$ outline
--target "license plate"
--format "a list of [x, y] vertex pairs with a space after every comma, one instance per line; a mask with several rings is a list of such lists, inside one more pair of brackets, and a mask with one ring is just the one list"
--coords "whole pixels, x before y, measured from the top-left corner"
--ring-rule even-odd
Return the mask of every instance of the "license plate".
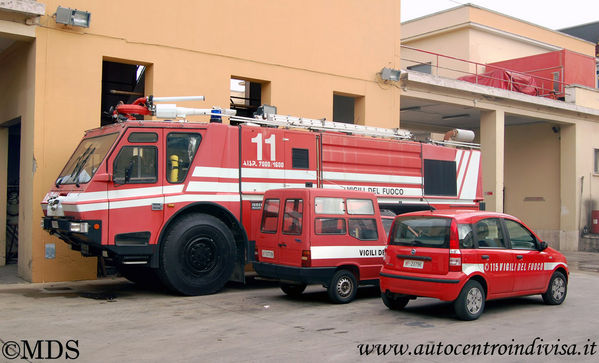
[[59, 225], [58, 226], [58, 221], [51, 221], [51, 224], [52, 228], [57, 229], [58, 229]]
[[262, 257], [269, 258], [274, 258], [274, 251], [270, 250], [262, 250]]
[[419, 260], [404, 260], [403, 267], [409, 268], [422, 269], [423, 267], [424, 262]]

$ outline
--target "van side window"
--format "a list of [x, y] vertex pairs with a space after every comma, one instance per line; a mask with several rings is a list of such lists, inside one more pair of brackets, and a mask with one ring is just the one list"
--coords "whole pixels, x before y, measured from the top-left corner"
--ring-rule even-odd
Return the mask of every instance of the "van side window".
[[301, 234], [302, 230], [303, 203], [303, 199], [287, 199], [285, 202], [285, 207], [283, 219], [283, 226], [282, 230], [283, 234], [290, 234], [297, 235]]
[[261, 223], [261, 232], [266, 233], [276, 233], [277, 231], [279, 208], [280, 203], [279, 199], [267, 199], [264, 203], [262, 216]]
[[153, 183], [157, 181], [157, 148], [153, 146], [123, 146], [114, 161], [113, 168], [113, 179], [116, 184], [139, 183]]
[[347, 204], [347, 213], [351, 215], [359, 214], [364, 215], [374, 215], [374, 205], [372, 200], [366, 199], [350, 199], [348, 198], [346, 202]]
[[350, 218], [348, 222], [349, 235], [360, 240], [378, 240], [378, 235], [376, 221], [375, 219], [359, 218]]
[[489, 219], [484, 219], [476, 223], [475, 226], [476, 239], [479, 247], [484, 248], [506, 248], [505, 239], [502, 232], [499, 218], [487, 218]]
[[346, 224], [344, 218], [315, 218], [315, 234], [320, 235], [346, 235]]
[[314, 200], [314, 208], [316, 214], [324, 214], [345, 215], [345, 203], [343, 198], [327, 197], [316, 197]]
[[168, 134], [166, 141], [166, 178], [169, 183], [182, 183], [186, 178], [190, 167], [201, 141], [201, 135], [194, 133], [177, 133], [173, 132]]
[[512, 248], [515, 249], [536, 250], [536, 239], [529, 230], [520, 224], [514, 221], [508, 219], [504, 219], [505, 225], [507, 229], [508, 234], [510, 238]]

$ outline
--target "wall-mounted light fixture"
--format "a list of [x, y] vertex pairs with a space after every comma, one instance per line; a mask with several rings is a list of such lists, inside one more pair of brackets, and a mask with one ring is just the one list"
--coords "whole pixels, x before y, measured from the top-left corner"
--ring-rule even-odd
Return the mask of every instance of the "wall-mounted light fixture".
[[59, 6], [56, 11], [56, 23], [75, 26], [88, 28], [90, 23], [90, 12], [74, 9], [66, 8]]
[[384, 80], [394, 81], [398, 81], [400, 80], [401, 70], [398, 70], [384, 67], [381, 71], [381, 78]]

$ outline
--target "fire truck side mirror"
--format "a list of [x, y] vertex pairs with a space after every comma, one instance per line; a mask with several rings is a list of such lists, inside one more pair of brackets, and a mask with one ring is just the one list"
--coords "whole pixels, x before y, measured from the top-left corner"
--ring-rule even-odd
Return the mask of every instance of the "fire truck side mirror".
[[94, 178], [95, 181], [102, 182], [108, 182], [112, 181], [112, 175], [108, 173], [97, 173]]

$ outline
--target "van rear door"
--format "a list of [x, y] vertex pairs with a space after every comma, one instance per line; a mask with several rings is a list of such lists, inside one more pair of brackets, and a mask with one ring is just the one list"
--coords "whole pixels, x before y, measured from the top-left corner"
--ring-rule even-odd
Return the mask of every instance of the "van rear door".
[[451, 218], [441, 217], [415, 216], [407, 216], [405, 217], [397, 217], [393, 226], [389, 239], [387, 251], [391, 263], [399, 271], [415, 273], [438, 275], [446, 275], [449, 270], [449, 247]]
[[261, 220], [260, 229], [256, 239], [256, 248], [258, 252], [258, 257], [259, 261], [269, 263], [277, 263], [279, 255], [277, 246], [279, 233], [280, 219], [280, 209], [281, 203], [279, 197], [270, 196], [266, 195], [264, 200]]
[[305, 237], [308, 227], [304, 222], [304, 202], [303, 193], [293, 194], [295, 193], [286, 193], [282, 208], [282, 227], [278, 239], [276, 249], [279, 255], [278, 264], [298, 267], [302, 267], [302, 250], [307, 249], [306, 245], [307, 241]]

